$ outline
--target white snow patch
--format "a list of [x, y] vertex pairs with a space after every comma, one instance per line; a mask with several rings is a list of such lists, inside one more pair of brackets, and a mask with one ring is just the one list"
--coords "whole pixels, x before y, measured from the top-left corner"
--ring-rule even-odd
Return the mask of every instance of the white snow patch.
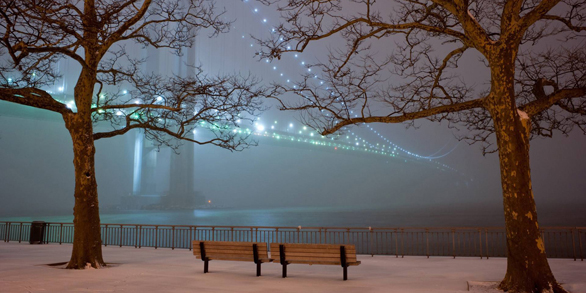
[[529, 118], [528, 114], [525, 112], [519, 109], [517, 109], [518, 115], [520, 116], [521, 120], [528, 120]]
[[468, 11], [467, 11], [469, 16], [475, 21], [477, 22], [477, 21], [470, 11], [469, 9]]
[[468, 291], [472, 292], [485, 293], [501, 293], [504, 292], [498, 289], [499, 282], [488, 282], [472, 281], [468, 281]]
[[[506, 271], [507, 260], [503, 258], [484, 259], [460, 257], [430, 257], [407, 256], [398, 259], [393, 255], [383, 256], [357, 255], [361, 265], [349, 267], [347, 281], [342, 281], [342, 270], [340, 266], [329, 266], [289, 265], [288, 278], [282, 279], [280, 263], [262, 263], [262, 277], [256, 277], [254, 262], [215, 261], [210, 264], [210, 273], [203, 274], [203, 261], [194, 257], [193, 252], [185, 249], [163, 249], [124, 247], [102, 247], [107, 262], [118, 264], [105, 269], [82, 271], [55, 269], [41, 264], [54, 264], [70, 258], [72, 248], [70, 244], [32, 245], [0, 242], [0, 292], [42, 291], [49, 292], [104, 292], [108, 291], [125, 292], [192, 292], [196, 287], [198, 292], [344, 292], [357, 293], [374, 292], [443, 293], [468, 292], [468, 280], [493, 281], [502, 279]], [[556, 279], [565, 281], [563, 287], [571, 292], [586, 292], [586, 280], [584, 276], [584, 262], [575, 262], [571, 259], [548, 259]], [[492, 291], [475, 291], [487, 293]]]

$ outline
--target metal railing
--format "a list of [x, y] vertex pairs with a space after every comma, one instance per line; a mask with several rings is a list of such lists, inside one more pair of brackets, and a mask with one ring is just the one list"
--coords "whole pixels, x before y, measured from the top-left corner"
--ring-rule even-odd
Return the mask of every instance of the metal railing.
[[[303, 243], [342, 243], [355, 244], [358, 254], [406, 256], [441, 256], [456, 257], [460, 256], [486, 258], [507, 256], [505, 230], [501, 227], [456, 227], [434, 228], [343, 228], [321, 227], [262, 227], [162, 225], [120, 224], [101, 224], [102, 243], [106, 246], [123, 246], [191, 249], [191, 240], [241, 241]], [[541, 230], [548, 258], [570, 258], [583, 260], [586, 253], [586, 227], [546, 227]], [[74, 231], [73, 223], [45, 223], [44, 243], [72, 243]], [[0, 239], [5, 242], [16, 241], [29, 241], [31, 222], [0, 222]]]

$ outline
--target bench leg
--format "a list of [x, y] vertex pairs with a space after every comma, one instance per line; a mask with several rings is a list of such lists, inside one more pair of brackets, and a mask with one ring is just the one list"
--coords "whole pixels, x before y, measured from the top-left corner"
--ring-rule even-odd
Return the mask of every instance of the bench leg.
[[261, 276], [261, 264], [260, 262], [256, 264], [256, 274], [257, 278], [259, 276]]
[[208, 273], [208, 262], [210, 262], [206, 259], [205, 261], [204, 259], [204, 273]]
[[287, 264], [283, 264], [282, 267], [282, 277], [285, 278], [287, 277]]
[[347, 266], [344, 266], [343, 269], [343, 280], [347, 280]]

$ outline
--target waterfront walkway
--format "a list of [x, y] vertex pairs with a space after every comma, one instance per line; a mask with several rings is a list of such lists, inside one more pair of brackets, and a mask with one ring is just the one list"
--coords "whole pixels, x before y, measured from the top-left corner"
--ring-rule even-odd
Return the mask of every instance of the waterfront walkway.
[[[0, 242], [0, 292], [196, 292], [409, 292], [468, 292], [468, 281], [498, 281], [505, 275], [506, 259], [500, 258], [482, 259], [477, 258], [425, 257], [411, 256], [403, 258], [392, 256], [375, 256], [359, 255], [357, 259], [363, 262], [360, 266], [349, 268], [349, 281], [342, 281], [342, 268], [337, 266], [325, 266], [291, 265], [288, 269], [288, 279], [281, 278], [281, 266], [277, 264], [262, 264], [262, 277], [255, 277], [255, 263], [220, 261], [210, 261], [210, 273], [203, 275], [203, 262], [193, 256], [191, 251], [183, 249], [165, 249], [117, 247], [104, 247], [104, 259], [113, 266], [104, 269], [79, 271], [65, 270], [45, 265], [67, 261], [72, 248], [71, 244], [59, 244], [35, 245]], [[565, 288], [574, 293], [586, 293], [586, 262], [572, 259], [550, 259], [551, 267], [559, 282], [565, 284]], [[476, 292], [494, 292], [479, 287]]]

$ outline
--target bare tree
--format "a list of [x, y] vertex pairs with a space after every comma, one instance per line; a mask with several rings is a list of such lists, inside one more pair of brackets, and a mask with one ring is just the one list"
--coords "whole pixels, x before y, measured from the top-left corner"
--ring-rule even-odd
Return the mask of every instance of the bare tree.
[[[282, 109], [301, 111], [304, 122], [326, 135], [334, 133], [350, 125], [369, 123], [412, 123], [416, 119], [424, 118], [434, 121], [447, 121], [451, 127], [465, 128], [465, 140], [483, 143], [485, 153], [499, 151], [508, 251], [507, 272], [499, 288], [509, 292], [566, 292], [555, 280], [547, 261], [544, 244], [540, 234], [530, 177], [529, 140], [536, 136], [552, 136], [555, 129], [567, 134], [576, 127], [586, 132], [586, 48], [584, 40], [586, 29], [586, 2], [582, 0], [498, 0], [494, 1], [478, 0], [404, 0], [386, 1], [364, 0], [259, 0], [268, 5], [277, 5], [284, 22], [275, 29], [274, 38], [258, 39], [262, 46], [261, 58], [279, 58], [286, 52], [303, 52], [313, 43], [336, 38], [346, 40], [346, 47], [331, 50], [327, 61], [312, 65], [322, 71], [323, 86], [310, 73], [292, 87], [276, 85], [281, 92], [296, 95], [299, 99], [278, 98]], [[462, 56], [470, 51], [480, 57], [490, 74], [485, 87], [474, 86], [463, 81], [466, 73], [458, 68]], [[387, 58], [381, 58], [378, 53], [386, 51]], [[397, 42], [395, 46], [388, 46], [389, 41]]]
[[[186, 141], [202, 145], [211, 144], [230, 150], [242, 150], [252, 142], [232, 131], [239, 119], [253, 118], [261, 108], [260, 100], [266, 93], [251, 76], [208, 76], [198, 69], [186, 77], [177, 76], [167, 77], [141, 69], [141, 64], [145, 61], [126, 49], [127, 44], [138, 44], [181, 54], [183, 49], [192, 46], [199, 29], [210, 29], [211, 37], [228, 30], [230, 23], [223, 20], [222, 11], [216, 11], [213, 0], [0, 0], [2, 71], [0, 77], [0, 99], [6, 101], [51, 111], [61, 114], [73, 141], [75, 175], [74, 238], [72, 256], [66, 268], [83, 269], [88, 264], [96, 268], [105, 265], [102, 257], [97, 187], [94, 164], [95, 140], [121, 135], [133, 129], [142, 129], [146, 136], [159, 144], [174, 146], [177, 141]], [[63, 58], [73, 60], [81, 69], [74, 88], [74, 105], [68, 105], [52, 96], [46, 88], [54, 83], [60, 73], [55, 70], [55, 63]], [[196, 140], [191, 130], [205, 123], [213, 134], [209, 140]], [[112, 131], [94, 132], [95, 123], [111, 122]], [[120, 84], [134, 89], [124, 94], [119, 88]]]

